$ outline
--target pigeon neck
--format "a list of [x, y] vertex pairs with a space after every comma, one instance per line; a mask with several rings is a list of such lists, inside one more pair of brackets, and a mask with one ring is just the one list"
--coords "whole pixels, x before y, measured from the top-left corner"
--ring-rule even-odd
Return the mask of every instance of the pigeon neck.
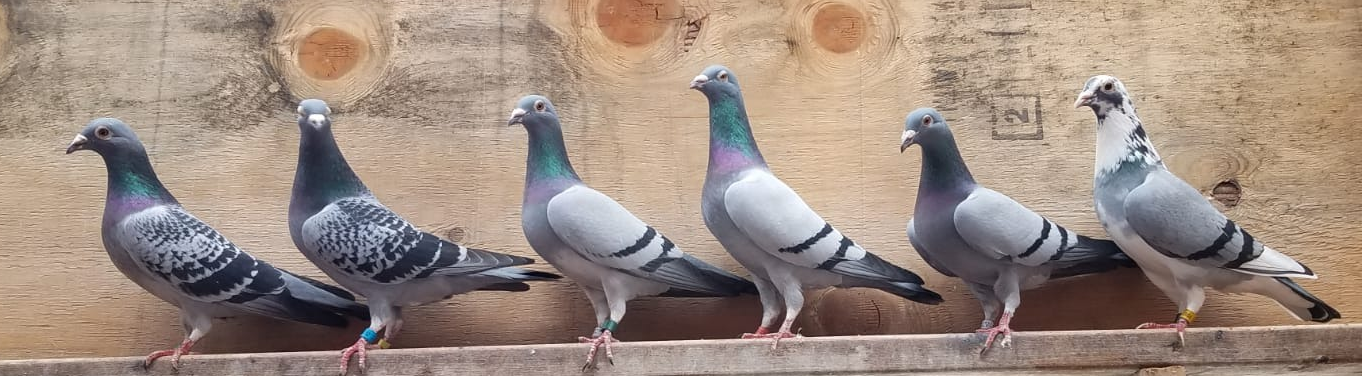
[[144, 149], [139, 147], [134, 150], [116, 150], [104, 157], [108, 176], [107, 198], [110, 202], [139, 207], [144, 207], [177, 202], [159, 180], [151, 165]]
[[1095, 178], [1100, 179], [1106, 176], [1128, 168], [1143, 169], [1162, 166], [1161, 159], [1149, 140], [1133, 107], [1127, 103], [1119, 108], [1108, 111], [1106, 115], [1098, 114], [1097, 139], [1097, 158], [1095, 162]]
[[293, 196], [308, 201], [325, 204], [343, 198], [356, 196], [369, 193], [367, 189], [345, 160], [329, 128], [322, 129], [304, 130], [300, 140], [299, 157], [293, 187]]
[[564, 141], [560, 126], [556, 124], [547, 124], [540, 126], [528, 126], [529, 144], [526, 168], [526, 184], [539, 181], [557, 180], [580, 181], [579, 177], [573, 168], [567, 155]]
[[728, 96], [723, 93], [717, 93], [709, 98], [710, 106], [710, 154], [709, 165], [711, 170], [736, 170], [751, 166], [765, 166], [766, 164], [755, 142], [742, 99], [739, 95]]
[[929, 140], [919, 143], [922, 149], [922, 166], [919, 190], [936, 190], [951, 189], [976, 184], [961, 155], [953, 137], [947, 128], [937, 131], [945, 134], [937, 134]]

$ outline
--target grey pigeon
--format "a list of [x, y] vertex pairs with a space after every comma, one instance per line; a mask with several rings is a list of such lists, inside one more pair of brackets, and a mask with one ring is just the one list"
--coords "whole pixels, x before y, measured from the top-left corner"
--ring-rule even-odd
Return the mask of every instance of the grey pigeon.
[[1295, 283], [1289, 278], [1318, 278], [1309, 268], [1262, 243], [1220, 212], [1194, 188], [1168, 170], [1155, 150], [1138, 117], [1131, 96], [1116, 77], [1101, 75], [1088, 79], [1074, 106], [1092, 108], [1097, 120], [1097, 144], [1094, 181], [1095, 208], [1102, 225], [1114, 241], [1139, 265], [1149, 279], [1178, 305], [1179, 312], [1172, 324], [1145, 323], [1140, 328], [1175, 328], [1182, 340], [1184, 330], [1195, 318], [1205, 299], [1205, 287], [1211, 287], [1224, 292], [1260, 294], [1273, 299], [1298, 319], [1325, 322], [1341, 317], [1339, 312]]
[[101, 155], [107, 168], [108, 184], [101, 231], [105, 249], [118, 270], [138, 285], [159, 298], [180, 308], [182, 324], [188, 334], [179, 347], [150, 353], [142, 365], [148, 368], [157, 357], [172, 356], [172, 367], [178, 369], [182, 355], [188, 354], [193, 345], [210, 332], [213, 318], [228, 318], [247, 313], [280, 319], [334, 327], [347, 327], [346, 315], [365, 320], [369, 318], [366, 306], [356, 303], [350, 292], [275, 267], [250, 255], [184, 209], [159, 180], [151, 165], [145, 149], [131, 128], [116, 118], [99, 118], [88, 123], [65, 150], [67, 154], [80, 150], [91, 150]]
[[1006, 346], [1010, 338], [1010, 320], [1020, 303], [1020, 291], [1038, 287], [1049, 279], [1096, 273], [1135, 265], [1112, 241], [1095, 239], [1077, 234], [1033, 212], [1007, 196], [977, 184], [960, 154], [951, 131], [941, 114], [932, 108], [918, 108], [908, 115], [901, 139], [900, 152], [915, 144], [922, 149], [922, 166], [913, 218], [908, 221], [907, 232], [911, 243], [925, 261], [940, 273], [963, 279], [983, 307], [984, 317], [980, 332], [989, 334], [982, 350], [987, 350], [1000, 334], [1000, 344]]
[[[532, 259], [464, 247], [420, 230], [380, 203], [370, 192], [346, 162], [333, 136], [330, 109], [323, 100], [307, 99], [298, 106], [298, 125], [301, 131], [299, 155], [289, 211], [289, 228], [294, 243], [303, 254], [336, 282], [366, 298], [373, 320], [356, 343], [342, 352], [341, 373], [345, 374], [351, 355], [358, 355], [359, 370], [364, 371], [367, 345], [376, 343], [385, 348], [402, 328], [401, 308], [447, 299], [453, 295], [477, 290], [500, 291], [526, 291], [530, 287], [522, 281], [558, 279], [559, 275], [513, 267], [533, 263]], [[377, 332], [385, 330], [383, 340], [377, 339]]]
[[[941, 296], [923, 287], [923, 280], [912, 272], [889, 263], [864, 249], [832, 227], [817, 214], [788, 186], [772, 174], [758, 149], [749, 124], [737, 78], [728, 68], [714, 64], [692, 80], [690, 87], [704, 93], [709, 103], [710, 145], [708, 168], [702, 196], [702, 213], [707, 227], [728, 252], [751, 272], [760, 294], [763, 310], [762, 322], [755, 333], [743, 334], [743, 338], [773, 338], [777, 347], [781, 338], [794, 337], [790, 327], [803, 306], [803, 289], [827, 287], [865, 287], [879, 289], [919, 303], [936, 304], [942, 302]], [[776, 333], [770, 333], [783, 305], [785, 319]]]
[[756, 286], [751, 282], [684, 253], [662, 234], [639, 219], [611, 198], [585, 185], [575, 172], [566, 152], [559, 119], [553, 104], [544, 96], [530, 95], [522, 98], [511, 114], [507, 125], [522, 124], [529, 134], [529, 142], [522, 212], [522, 226], [527, 240], [539, 255], [582, 287], [595, 310], [598, 326], [592, 336], [580, 339], [592, 344], [585, 367], [593, 367], [597, 350], [604, 344], [607, 360], [612, 358], [610, 347], [613, 332], [625, 313], [627, 301], [639, 296], [723, 297], [757, 293]]

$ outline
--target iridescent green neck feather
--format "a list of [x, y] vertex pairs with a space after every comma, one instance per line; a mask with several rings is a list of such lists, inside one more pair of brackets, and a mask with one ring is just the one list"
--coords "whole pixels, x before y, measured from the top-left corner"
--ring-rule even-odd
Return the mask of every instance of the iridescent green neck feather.
[[765, 165], [764, 160], [756, 144], [740, 94], [716, 93], [709, 97], [710, 111], [710, 165], [725, 170], [732, 168], [739, 168], [754, 165]]
[[566, 151], [562, 133], [558, 125], [554, 124], [545, 124], [526, 127], [529, 134], [529, 148], [527, 160], [527, 182], [559, 179], [580, 180], [572, 166]]

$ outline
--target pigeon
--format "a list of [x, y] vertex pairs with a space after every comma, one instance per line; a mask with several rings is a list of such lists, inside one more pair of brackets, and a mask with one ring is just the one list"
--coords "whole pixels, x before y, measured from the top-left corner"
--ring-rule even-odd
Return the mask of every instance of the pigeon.
[[1079, 235], [1033, 212], [1007, 196], [976, 183], [960, 154], [950, 129], [940, 113], [932, 108], [919, 108], [908, 114], [901, 139], [900, 152], [915, 144], [922, 149], [922, 167], [914, 213], [907, 226], [907, 233], [911, 244], [928, 264], [942, 274], [963, 279], [984, 308], [984, 318], [979, 331], [988, 335], [982, 350], [986, 352], [1000, 335], [999, 343], [1005, 347], [1009, 342], [1011, 331], [1009, 323], [1020, 303], [1020, 291], [1038, 287], [1050, 279], [1096, 273], [1135, 265], [1114, 242]]
[[[733, 72], [724, 66], [712, 65], [692, 80], [689, 87], [704, 93], [709, 105], [710, 143], [708, 167], [702, 194], [702, 211], [704, 222], [723, 247], [751, 273], [759, 291], [763, 309], [762, 321], [755, 333], [744, 334], [743, 338], [773, 338], [773, 348], [778, 346], [780, 339], [795, 337], [790, 328], [803, 305], [803, 289], [829, 287], [863, 287], [879, 289], [916, 302], [935, 305], [943, 301], [940, 295], [923, 287], [924, 281], [911, 271], [894, 265], [869, 252], [835, 229], [816, 213], [788, 186], [772, 174], [758, 149], [749, 124], [737, 78]], [[784, 321], [775, 333], [770, 332], [784, 304]]]
[[1110, 237], [1137, 263], [1152, 282], [1178, 305], [1179, 311], [1172, 324], [1144, 323], [1139, 329], [1176, 329], [1180, 345], [1185, 343], [1184, 331], [1194, 320], [1205, 299], [1206, 286], [1228, 293], [1253, 293], [1271, 298], [1298, 319], [1324, 323], [1341, 317], [1339, 312], [1295, 283], [1291, 278], [1316, 279], [1316, 274], [1303, 264], [1267, 246], [1220, 212], [1196, 189], [1172, 173], [1155, 150], [1136, 112], [1131, 96], [1117, 77], [1098, 75], [1087, 80], [1075, 103], [1075, 108], [1090, 107], [1097, 118], [1097, 141], [1093, 195], [1099, 220]]
[[508, 121], [508, 125], [522, 124], [529, 135], [529, 142], [522, 212], [522, 227], [528, 242], [541, 257], [575, 282], [584, 290], [594, 309], [598, 325], [591, 336], [579, 339], [592, 345], [584, 369], [594, 366], [596, 352], [604, 344], [607, 359], [614, 360], [610, 348], [613, 333], [625, 313], [627, 301], [640, 296], [725, 297], [758, 293], [752, 282], [686, 254], [669, 239], [631, 213], [610, 197], [589, 187], [578, 177], [568, 158], [556, 109], [546, 97], [530, 94], [519, 100]]
[[172, 368], [179, 370], [181, 356], [189, 353], [194, 344], [209, 333], [214, 318], [229, 318], [244, 313], [331, 327], [347, 327], [347, 316], [365, 320], [369, 318], [367, 306], [356, 302], [352, 294], [340, 288], [277, 268], [248, 254], [206, 223], [189, 213], [162, 184], [153, 169], [142, 143], [130, 127], [118, 119], [100, 118], [89, 122], [67, 147], [66, 154], [81, 150], [92, 150], [104, 159], [108, 177], [107, 193], [101, 229], [105, 249], [116, 268], [132, 281], [153, 295], [180, 308], [181, 320], [187, 335], [179, 347], [150, 353], [141, 365], [148, 369], [157, 358], [172, 356]]
[[[330, 108], [321, 100], [307, 99], [298, 106], [298, 125], [301, 131], [299, 156], [289, 209], [289, 230], [296, 247], [312, 262], [339, 284], [366, 298], [372, 317], [371, 323], [354, 344], [342, 351], [341, 374], [345, 374], [352, 354], [356, 356], [360, 372], [364, 371], [368, 344], [386, 349], [402, 327], [401, 308], [434, 302], [471, 291], [526, 291], [530, 287], [524, 282], [559, 279], [559, 275], [514, 267], [533, 263], [533, 259], [464, 247], [422, 231], [393, 212], [376, 199], [346, 162], [333, 136]], [[376, 332], [386, 329], [380, 341]]]

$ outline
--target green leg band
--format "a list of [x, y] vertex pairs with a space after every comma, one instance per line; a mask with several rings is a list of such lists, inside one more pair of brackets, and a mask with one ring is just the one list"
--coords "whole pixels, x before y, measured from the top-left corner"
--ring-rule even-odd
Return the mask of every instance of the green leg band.
[[614, 332], [616, 328], [618, 323], [610, 319], [607, 319], [601, 326], [602, 330]]

